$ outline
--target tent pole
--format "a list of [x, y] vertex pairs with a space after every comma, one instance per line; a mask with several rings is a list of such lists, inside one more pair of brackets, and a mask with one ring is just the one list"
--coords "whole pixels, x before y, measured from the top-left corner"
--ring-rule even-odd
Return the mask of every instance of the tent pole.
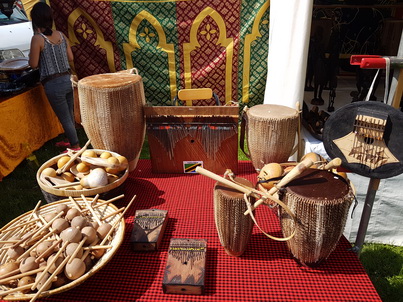
[[[402, 96], [403, 82], [403, 69], [401, 68], [397, 68], [394, 70], [393, 77], [391, 83], [388, 97], [387, 104], [389, 104], [396, 108], [399, 108], [400, 100]], [[399, 47], [397, 55], [398, 58], [403, 58], [403, 30], [402, 32]]]

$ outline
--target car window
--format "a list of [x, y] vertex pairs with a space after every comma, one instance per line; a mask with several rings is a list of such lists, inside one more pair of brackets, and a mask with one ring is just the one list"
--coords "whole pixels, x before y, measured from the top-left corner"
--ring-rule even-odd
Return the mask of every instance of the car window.
[[24, 12], [17, 7], [14, 7], [12, 15], [9, 18], [4, 14], [0, 11], [0, 26], [5, 25], [15, 24], [18, 23], [27, 22], [29, 21], [27, 17]]

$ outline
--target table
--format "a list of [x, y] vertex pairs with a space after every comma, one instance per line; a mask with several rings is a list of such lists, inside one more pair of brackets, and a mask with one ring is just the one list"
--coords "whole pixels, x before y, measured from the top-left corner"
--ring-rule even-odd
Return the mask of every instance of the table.
[[11, 172], [30, 154], [41, 147], [44, 143], [62, 133], [63, 129], [60, 123], [49, 104], [42, 85], [38, 85], [20, 94], [0, 100], [0, 180]]
[[[292, 258], [284, 242], [274, 241], [266, 237], [255, 227], [246, 252], [240, 257], [232, 257], [226, 254], [219, 241], [215, 226], [213, 212], [213, 188], [215, 181], [202, 175], [164, 174], [152, 174], [150, 160], [140, 160], [138, 165], [130, 174], [125, 184], [125, 199], [114, 203], [119, 207], [125, 206], [133, 196], [137, 196], [132, 206], [126, 214], [126, 232], [124, 240], [118, 251], [108, 264], [98, 272], [80, 285], [65, 292], [38, 300], [47, 301], [381, 301], [369, 278], [355, 253], [350, 250], [350, 244], [343, 236], [335, 250], [321, 266], [309, 269], [301, 266]], [[201, 296], [163, 294], [162, 280], [167, 258], [169, 242], [171, 238], [200, 238], [207, 239], [207, 257], [205, 287], [205, 294]], [[130, 240], [135, 210], [151, 208], [168, 210], [169, 221], [159, 250], [155, 252], [135, 252], [131, 249]], [[281, 236], [279, 223], [275, 214], [267, 207], [259, 207], [256, 211], [258, 220], [263, 228], [273, 235]], [[250, 162], [239, 162], [239, 176], [255, 181], [256, 174]]]

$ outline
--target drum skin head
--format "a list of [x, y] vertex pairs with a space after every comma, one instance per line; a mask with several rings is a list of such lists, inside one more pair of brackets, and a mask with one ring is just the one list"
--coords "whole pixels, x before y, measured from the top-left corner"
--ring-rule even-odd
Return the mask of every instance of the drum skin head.
[[[325, 124], [323, 134], [323, 142], [326, 151], [331, 158], [338, 157], [342, 159], [342, 166], [350, 171], [366, 177], [382, 179], [392, 177], [403, 173], [403, 113], [395, 108], [380, 102], [368, 101], [362, 101], [349, 104], [342, 107], [331, 114]], [[368, 123], [364, 122], [358, 123], [359, 127], [365, 135], [359, 135], [357, 132], [357, 119], [360, 121], [369, 121]], [[380, 128], [382, 128], [382, 138], [377, 140], [371, 138], [380, 133]], [[384, 129], [379, 126], [379, 121], [385, 121]], [[376, 123], [372, 123], [375, 119]]]

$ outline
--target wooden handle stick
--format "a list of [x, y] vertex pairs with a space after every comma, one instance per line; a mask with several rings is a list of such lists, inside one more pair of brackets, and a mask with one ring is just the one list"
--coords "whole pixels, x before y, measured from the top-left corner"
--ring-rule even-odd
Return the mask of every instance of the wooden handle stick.
[[[40, 234], [28, 240], [23, 245], [27, 247], [32, 245], [36, 242], [40, 240], [42, 240], [43, 236], [47, 235], [48, 234], [58, 236], [56, 232], [58, 232], [55, 230], [53, 230], [48, 233], [44, 235]], [[48, 239], [45, 241], [54, 241], [49, 239]], [[60, 239], [58, 238], [57, 238], [55, 239]]]
[[108, 249], [114, 247], [111, 245], [96, 245], [92, 246], [85, 247], [82, 249], [86, 251], [87, 250], [103, 249]]
[[101, 220], [103, 221], [112, 216], [117, 215], [117, 214], [122, 212], [122, 210], [123, 212], [125, 208], [123, 207], [107, 215], [102, 217]]
[[68, 263], [69, 265], [76, 256], [79, 252], [81, 248], [82, 248], [84, 244], [87, 239], [87, 236], [83, 236], [83, 238], [78, 245], [74, 251], [71, 255], [70, 260], [69, 259]]
[[[81, 258], [79, 258], [83, 261], [85, 260], [90, 253], [92, 251], [89, 249], [85, 250], [84, 251], [84, 252]], [[99, 241], [98, 237], [96, 240], [95, 238], [95, 241], [90, 244], [92, 245], [96, 245]]]
[[52, 265], [57, 261], [57, 259], [60, 255], [65, 249], [70, 242], [69, 241], [65, 241], [62, 246], [52, 259], [49, 263], [48, 261], [46, 268], [43, 271], [36, 279], [34, 284], [32, 285], [31, 290], [34, 290], [40, 282], [44, 277], [49, 270]]
[[24, 226], [26, 226], [35, 222], [40, 221], [40, 219], [38, 218], [37, 219], [33, 219], [25, 222], [13, 227], [9, 228], [5, 230], [1, 231], [1, 233], [9, 231], [15, 230]]
[[342, 163], [342, 160], [340, 158], [336, 157], [337, 158], [332, 159], [330, 162], [325, 165], [323, 169], [326, 170], [328, 170], [339, 167]]
[[29, 239], [31, 239], [33, 234], [35, 234], [36, 230], [36, 229], [27, 233], [25, 233], [25, 235], [19, 240], [12, 245], [13, 249], [14, 248], [23, 243]]
[[242, 186], [231, 181], [212, 172], [201, 167], [197, 167], [195, 171], [198, 173], [213, 179], [219, 182], [235, 189], [241, 192], [248, 194], [250, 194], [256, 198], [261, 198], [261, 195], [264, 195], [265, 193], [254, 189], [250, 187], [250, 188], [246, 186]]
[[90, 163], [90, 164], [106, 168], [117, 169], [121, 168], [124, 166], [121, 164], [114, 164], [110, 162], [106, 159], [101, 158], [97, 157], [92, 157], [82, 156], [81, 159], [83, 161]]
[[40, 177], [40, 181], [45, 185], [49, 187], [51, 187], [54, 185], [44, 176], [46, 175], [41, 174]]
[[99, 225], [103, 224], [102, 223], [98, 216], [95, 212], [91, 205], [84, 195], [82, 194], [81, 193], [81, 197], [89, 210], [90, 210], [91, 214], [95, 217], [94, 218]]
[[18, 291], [25, 290], [29, 289], [32, 285], [33, 283], [29, 284], [28, 284], [18, 287], [5, 291], [1, 291], [0, 293], [0, 297], [3, 297], [7, 295]]
[[51, 254], [52, 254], [55, 249], [62, 241], [62, 239], [58, 239], [60, 240], [55, 241], [51, 246], [44, 251], [36, 258], [35, 262], [37, 263], [41, 262], [42, 259], [45, 258]]
[[47, 286], [52, 282], [53, 282], [53, 278], [59, 274], [66, 264], [70, 259], [70, 255], [63, 260], [63, 261], [56, 269], [53, 273], [46, 281], [38, 291], [35, 295], [30, 301], [31, 302], [37, 301], [36, 300]]
[[13, 243], [17, 243], [21, 240], [0, 240], [0, 244], [8, 244]]
[[21, 273], [19, 268], [18, 268], [14, 270], [2, 275], [3, 278], [6, 278], [12, 276], [14, 279], [15, 277], [13, 276], [19, 273]]
[[3, 284], [14, 280], [19, 279], [23, 277], [36, 274], [44, 270], [46, 268], [44, 267], [38, 267], [40, 268], [23, 273], [18, 274], [10, 277], [6, 278], [0, 280], [0, 284]]
[[32, 250], [37, 247], [40, 243], [44, 241], [49, 237], [55, 233], [56, 231], [52, 232], [48, 232], [50, 233], [44, 235], [41, 239], [36, 242], [28, 249], [21, 255], [18, 257], [16, 261], [18, 262], [22, 260], [25, 256], [29, 255]]
[[91, 206], [93, 209], [94, 206], [97, 202], [99, 198], [99, 194], [97, 194], [93, 199], [91, 202]]
[[[96, 208], [104, 206], [115, 201], [120, 199], [124, 197], [124, 194], [120, 195], [116, 197], [110, 199], [104, 202], [103, 202], [98, 203], [91, 208], [95, 209], [96, 209]], [[89, 209], [85, 208], [87, 209], [83, 209], [82, 212], [89, 211]]]
[[[35, 213], [34, 212], [34, 217], [39, 218], [43, 224], [46, 224], [47, 222], [42, 215]], [[58, 236], [57, 232], [54, 231], [53, 228], [49, 227], [50, 232], [54, 234], [55, 234], [56, 239], [60, 239], [59, 234]], [[34, 237], [33, 239], [35, 239]]]
[[108, 232], [107, 234], [101, 242], [100, 245], [104, 245], [108, 238], [112, 233], [122, 218], [124, 218], [124, 215], [130, 207], [134, 200], [135, 200], [136, 196], [135, 194], [129, 203], [125, 208], [125, 209], [119, 217], [112, 226], [112, 227]]
[[27, 238], [26, 238], [21, 242], [27, 241], [31, 242], [40, 238], [43, 238], [41, 237], [45, 235], [42, 234], [43, 231], [47, 231], [53, 233], [55, 232], [50, 228], [50, 227], [55, 220], [60, 217], [65, 213], [61, 212], [57, 214], [57, 215], [44, 225], [32, 235]]
[[72, 156], [71, 157], [69, 161], [61, 168], [57, 169], [56, 173], [59, 175], [65, 172], [76, 159], [86, 150], [90, 143], [90, 141], [89, 139], [83, 148], [82, 148], [76, 153]]
[[[40, 200], [39, 200], [35, 207], [29, 216], [27, 220], [28, 221], [30, 221], [33, 217], [33, 216], [36, 212], [40, 206], [40, 205], [42, 201]], [[27, 227], [28, 226], [24, 225], [21, 231], [21, 233], [24, 233]]]
[[80, 185], [80, 182], [78, 181], [76, 182], [71, 182], [62, 184], [54, 185], [53, 188], [58, 189], [69, 187], [77, 185]]
[[[285, 186], [286, 185], [308, 168], [313, 165], [313, 161], [311, 159], [307, 158], [308, 159], [305, 159], [299, 163], [287, 174], [273, 187], [269, 190], [268, 194], [272, 196], [274, 194], [281, 188]], [[250, 209], [254, 210], [255, 209], [265, 201], [261, 199], [257, 201], [256, 201], [252, 208]], [[248, 210], [243, 214], [249, 214], [249, 210]]]
[[276, 202], [279, 200], [270, 195], [266, 192], [260, 191], [253, 188], [235, 183], [229, 180], [203, 168], [197, 166], [196, 171], [198, 173], [213, 179], [228, 186], [241, 192], [245, 193], [254, 197], [258, 199], [262, 199], [265, 200], [269, 198]]
[[83, 212], [84, 211], [76, 200], [71, 196], [69, 196], [69, 199], [75, 206], [80, 212]]
[[56, 186], [65, 185], [67, 184], [68, 185], [66, 186], [71, 185], [72, 182], [69, 181], [64, 179], [60, 176], [55, 177], [49, 176], [45, 176], [45, 179], [49, 181], [51, 183], [51, 187], [55, 188]]

